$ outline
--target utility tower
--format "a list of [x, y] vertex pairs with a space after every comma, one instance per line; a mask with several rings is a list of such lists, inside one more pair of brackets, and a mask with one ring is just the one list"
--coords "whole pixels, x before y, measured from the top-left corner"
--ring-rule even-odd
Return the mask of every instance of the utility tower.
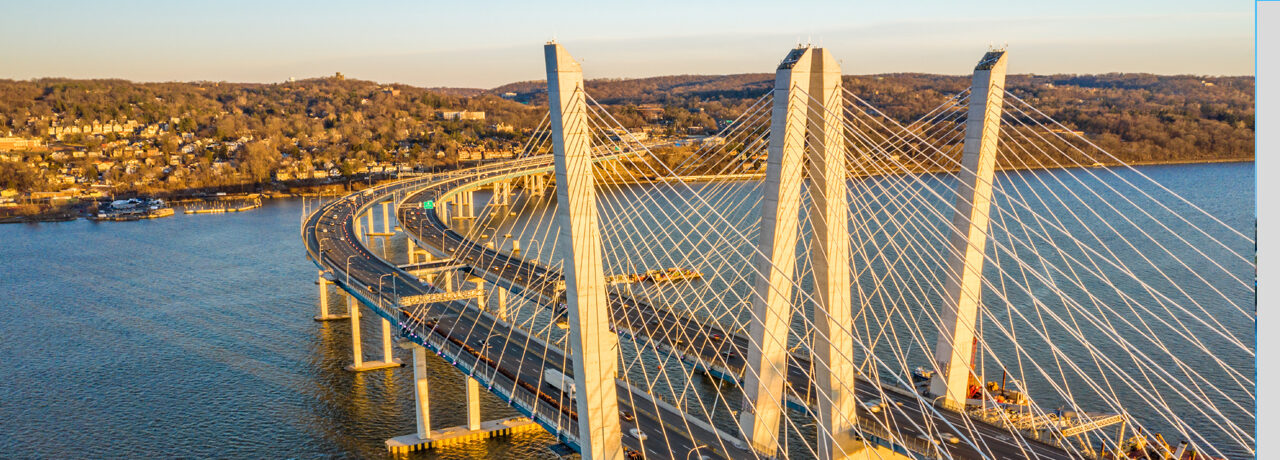
[[586, 103], [581, 67], [560, 45], [553, 42], [545, 45], [549, 106], [553, 143], [558, 205], [556, 215], [560, 228], [560, 240], [569, 242], [563, 255], [570, 330], [570, 348], [573, 364], [580, 453], [584, 459], [622, 459], [622, 450], [616, 378], [618, 364], [617, 337], [610, 329], [605, 279], [603, 271], [601, 236], [599, 232]]
[[973, 74], [961, 164], [958, 176], [957, 196], [950, 240], [951, 249], [947, 268], [949, 272], [940, 317], [940, 330], [935, 349], [936, 371], [930, 383], [930, 393], [935, 397], [941, 397], [943, 405], [961, 411], [967, 400], [969, 378], [973, 370], [973, 347], [982, 291], [982, 275], [989, 224], [989, 215], [1002, 110], [1006, 69], [1006, 54], [1004, 50], [987, 52], [977, 65]]
[[848, 230], [847, 170], [844, 137], [841, 71], [837, 61], [825, 49], [804, 47], [792, 50], [777, 69], [761, 213], [759, 250], [753, 263], [757, 270], [753, 297], [749, 347], [744, 381], [745, 401], [739, 421], [752, 448], [763, 455], [778, 456], [779, 423], [786, 393], [787, 344], [793, 308], [791, 297], [796, 263], [795, 250], [798, 238], [802, 172], [806, 172], [811, 198], [810, 214], [814, 232], [809, 249], [815, 275], [815, 336], [813, 344], [819, 430], [818, 458], [844, 458], [854, 437], [855, 399], [852, 390], [857, 372], [853, 361], [852, 319]]

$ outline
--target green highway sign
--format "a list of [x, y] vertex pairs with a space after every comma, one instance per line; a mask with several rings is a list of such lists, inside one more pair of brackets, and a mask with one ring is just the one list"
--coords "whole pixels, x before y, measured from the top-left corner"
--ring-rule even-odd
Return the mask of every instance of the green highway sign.
[[434, 201], [432, 200], [428, 200], [423, 202], [423, 208], [429, 210], [434, 209]]

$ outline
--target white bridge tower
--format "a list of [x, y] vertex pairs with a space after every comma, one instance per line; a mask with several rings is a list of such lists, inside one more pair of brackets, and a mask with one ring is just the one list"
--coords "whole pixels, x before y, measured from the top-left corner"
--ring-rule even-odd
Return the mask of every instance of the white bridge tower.
[[815, 331], [812, 347], [816, 370], [813, 376], [817, 390], [818, 454], [820, 459], [844, 458], [853, 450], [855, 399], [852, 391], [856, 374], [853, 358], [850, 258], [848, 236], [847, 168], [844, 135], [841, 72], [838, 62], [825, 49], [803, 47], [791, 51], [777, 69], [762, 203], [759, 248], [754, 265], [757, 269], [746, 371], [744, 377], [745, 403], [739, 420], [754, 450], [769, 457], [778, 455], [779, 424], [785, 396], [788, 360], [787, 341], [793, 309], [791, 297], [796, 263], [795, 250], [798, 238], [802, 172], [807, 172], [813, 230], [810, 252], [814, 267]]
[[943, 405], [961, 411], [966, 403], [969, 379], [973, 369], [972, 357], [978, 310], [981, 306], [982, 278], [1002, 108], [1006, 68], [1006, 53], [1000, 50], [986, 53], [973, 73], [960, 170], [958, 176], [956, 205], [947, 266], [949, 272], [940, 317], [940, 329], [934, 356], [937, 369], [930, 383], [930, 393], [935, 397], [941, 397]]
[[557, 206], [556, 217], [560, 227], [560, 241], [567, 241], [564, 267], [570, 329], [570, 351], [572, 355], [576, 400], [579, 445], [582, 457], [589, 460], [622, 458], [620, 413], [617, 404], [618, 337], [610, 330], [610, 325], [593, 175], [586, 98], [581, 67], [559, 44], [549, 43], [545, 47], [549, 105], [554, 154]]

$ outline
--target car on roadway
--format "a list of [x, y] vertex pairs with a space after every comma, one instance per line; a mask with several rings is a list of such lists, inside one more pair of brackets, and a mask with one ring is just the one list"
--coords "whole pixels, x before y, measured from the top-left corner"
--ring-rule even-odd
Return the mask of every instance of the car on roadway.
[[628, 460], [643, 460], [644, 458], [643, 454], [633, 449], [624, 446], [623, 450], [625, 455]]
[[867, 410], [872, 413], [877, 413], [881, 411], [884, 404], [882, 400], [876, 399], [863, 403]]
[[960, 437], [955, 434], [951, 433], [941, 433], [941, 437], [947, 442], [951, 444], [959, 444], [961, 440]]
[[635, 421], [635, 415], [629, 411], [624, 409], [620, 411], [620, 415], [622, 420], [630, 422]]
[[716, 341], [720, 341], [724, 339], [724, 335], [720, 333], [714, 333], [709, 336], [710, 340]]
[[643, 441], [647, 439], [647, 434], [637, 428], [633, 428], [629, 430], [630, 435], [634, 437], [639, 440]]
[[915, 439], [926, 442], [936, 445], [940, 445], [942, 443], [927, 433], [920, 433], [915, 436]]

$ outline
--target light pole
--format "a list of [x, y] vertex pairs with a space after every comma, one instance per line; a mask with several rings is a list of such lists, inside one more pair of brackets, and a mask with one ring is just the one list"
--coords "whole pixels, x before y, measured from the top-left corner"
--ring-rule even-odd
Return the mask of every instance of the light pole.
[[347, 281], [346, 283], [349, 288], [351, 286], [350, 281], [350, 263], [352, 258], [358, 256], [356, 255], [349, 255], [346, 261], [346, 269]]
[[[382, 306], [383, 297], [384, 298], [382, 285], [383, 283], [383, 279], [387, 276], [395, 275], [393, 273], [388, 273], [380, 276], [378, 280], [379, 305], [380, 310]], [[393, 284], [394, 287], [394, 281]]]

